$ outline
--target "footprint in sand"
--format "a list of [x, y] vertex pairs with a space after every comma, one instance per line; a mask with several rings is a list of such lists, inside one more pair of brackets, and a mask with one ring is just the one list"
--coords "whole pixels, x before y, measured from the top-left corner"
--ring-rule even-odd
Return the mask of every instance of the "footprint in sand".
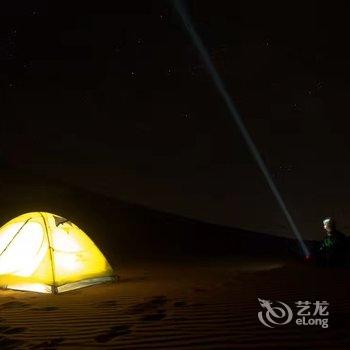
[[7, 335], [12, 335], [21, 333], [25, 331], [27, 329], [24, 327], [13, 327], [2, 325], [0, 327], [0, 348], [1, 350], [10, 349], [15, 349], [19, 348], [19, 345], [23, 343], [22, 341], [13, 339], [7, 337]]
[[40, 349], [54, 349], [66, 339], [62, 338], [53, 338], [51, 340], [39, 343], [30, 347], [29, 349], [31, 350]]
[[37, 311], [45, 311], [49, 312], [58, 310], [60, 308], [53, 306], [48, 306], [44, 307], [38, 308], [33, 308], [30, 310]]
[[3, 333], [12, 327], [4, 326], [0, 326], [0, 333]]
[[163, 307], [167, 303], [167, 299], [164, 295], [154, 297], [150, 300], [133, 306], [128, 309], [128, 314], [142, 314], [141, 321], [149, 322], [154, 321], [158, 321], [166, 317], [166, 313]]
[[0, 349], [18, 349], [19, 347], [23, 342], [18, 340], [7, 338], [9, 337], [4, 336], [0, 336]]
[[15, 309], [20, 308], [27, 307], [31, 306], [29, 304], [17, 301], [10, 301], [12, 302], [8, 302], [1, 304], [0, 305], [0, 310], [11, 309]]
[[150, 304], [154, 305], [155, 306], [162, 306], [167, 303], [167, 298], [164, 296], [159, 296], [155, 297], [150, 300]]
[[27, 329], [24, 327], [6, 327], [9, 328], [5, 330], [1, 333], [8, 335], [13, 334], [17, 334], [22, 333]]
[[174, 302], [173, 306], [176, 307], [183, 307], [187, 305], [188, 304], [184, 301], [176, 301], [178, 302]]
[[165, 310], [158, 310], [158, 312], [153, 314], [144, 315], [141, 319], [141, 321], [147, 322], [158, 321], [159, 321], [166, 317], [166, 315]]
[[134, 305], [128, 309], [128, 313], [134, 314], [138, 314], [148, 312], [152, 312], [165, 305], [168, 299], [164, 296], [157, 296], [155, 297], [154, 297], [150, 300], [146, 302]]
[[119, 326], [114, 326], [104, 333], [99, 335], [94, 338], [96, 342], [102, 343], [106, 343], [110, 341], [116, 337], [129, 334], [131, 333], [130, 326], [131, 325], [117, 325]]

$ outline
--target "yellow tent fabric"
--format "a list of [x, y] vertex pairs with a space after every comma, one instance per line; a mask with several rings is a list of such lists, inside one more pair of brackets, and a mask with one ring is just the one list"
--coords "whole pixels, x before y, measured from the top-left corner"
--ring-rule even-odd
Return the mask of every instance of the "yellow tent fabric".
[[74, 224], [60, 216], [44, 212], [35, 212], [22, 215], [10, 221], [0, 228], [0, 288], [50, 293], [58, 293], [113, 280], [115, 279], [113, 270], [101, 252], [88, 236]]

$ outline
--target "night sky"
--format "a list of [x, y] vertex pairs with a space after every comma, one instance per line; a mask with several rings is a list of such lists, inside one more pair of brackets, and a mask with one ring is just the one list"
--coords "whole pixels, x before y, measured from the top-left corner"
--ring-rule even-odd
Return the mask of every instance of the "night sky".
[[[0, 39], [0, 158], [2, 163], [38, 173], [117, 198], [211, 222], [276, 234], [292, 236], [291, 231], [219, 95], [170, 2], [164, 1], [116, 1], [114, 5], [102, 4], [68, 6], [41, 1], [1, 4]], [[186, 2], [193, 21], [260, 151], [272, 173], [303, 236], [307, 238], [322, 238], [321, 221], [324, 216], [335, 215], [342, 230], [350, 234], [350, 180], [349, 141], [350, 62], [348, 13], [345, 0], [327, 6], [319, 1], [296, 2], [266, 1], [197, 1]]]

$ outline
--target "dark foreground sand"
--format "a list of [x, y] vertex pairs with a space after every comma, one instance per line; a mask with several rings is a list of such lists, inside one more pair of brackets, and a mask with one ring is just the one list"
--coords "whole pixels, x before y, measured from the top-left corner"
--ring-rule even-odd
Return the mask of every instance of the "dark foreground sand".
[[[117, 270], [120, 276], [120, 283], [92, 287], [59, 295], [46, 295], [22, 292], [0, 291], [0, 349], [215, 349], [339, 349], [348, 349], [350, 345], [350, 326], [349, 271], [341, 270], [322, 270], [309, 266], [278, 260], [248, 257], [220, 260], [188, 259], [184, 261], [145, 261], [121, 262]], [[302, 327], [291, 324], [269, 329], [258, 322], [257, 314], [260, 309], [257, 297], [293, 303], [298, 300], [326, 300], [330, 302], [329, 329], [313, 326]]]

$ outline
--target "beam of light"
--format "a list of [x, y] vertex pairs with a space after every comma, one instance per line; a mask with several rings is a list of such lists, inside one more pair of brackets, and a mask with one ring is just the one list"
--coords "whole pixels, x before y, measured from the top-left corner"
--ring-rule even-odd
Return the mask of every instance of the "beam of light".
[[175, 7], [182, 20], [185, 27], [192, 40], [194, 45], [198, 50], [209, 72], [216, 87], [220, 93], [226, 104], [231, 116], [237, 125], [251, 153], [263, 174], [269, 186], [284, 214], [295, 236], [299, 242], [305, 256], [308, 257], [310, 254], [292, 217], [288, 210], [286, 205], [266, 165], [263, 160], [238, 111], [224, 84], [211, 59], [201, 39], [193, 27], [191, 20], [181, 0], [174, 0]]

